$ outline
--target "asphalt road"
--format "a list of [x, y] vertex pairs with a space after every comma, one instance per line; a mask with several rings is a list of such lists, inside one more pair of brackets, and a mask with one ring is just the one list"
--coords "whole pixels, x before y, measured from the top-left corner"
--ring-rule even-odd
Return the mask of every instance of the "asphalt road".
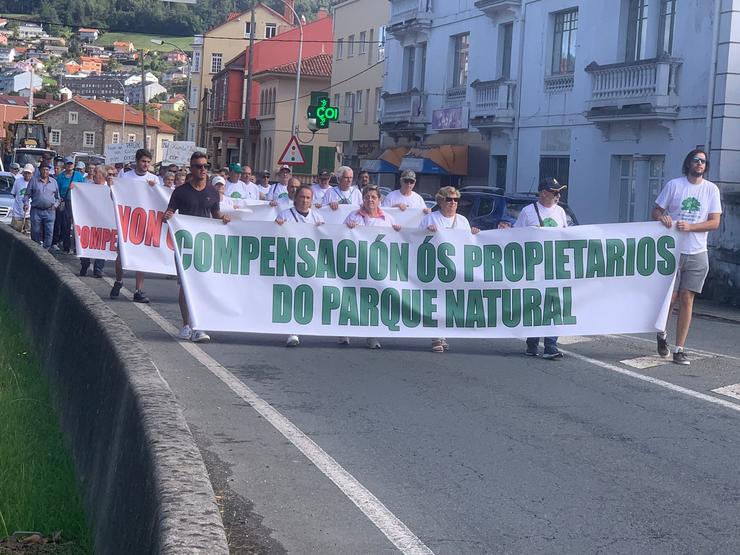
[[[361, 340], [340, 348], [332, 338], [303, 338], [300, 348], [285, 349], [283, 336], [215, 335], [207, 346], [180, 342], [165, 332], [180, 328], [176, 281], [149, 276], [145, 288], [153, 303], [146, 309], [123, 298], [109, 303], [141, 340], [179, 400], [203, 454], [220, 501], [232, 548], [237, 553], [331, 553], [370, 554], [403, 551], [409, 553], [737, 553], [740, 536], [738, 523], [740, 439], [740, 399], [712, 391], [740, 382], [740, 326], [731, 311], [729, 319], [695, 318], [689, 339], [692, 366], [683, 367], [655, 358], [652, 336], [602, 336], [570, 340], [565, 358], [556, 362], [524, 357], [522, 340], [454, 340], [449, 354], [432, 354], [426, 340], [385, 340], [381, 351], [368, 351]], [[111, 287], [103, 279], [81, 278], [105, 299]], [[64, 257], [73, 271], [79, 269], [75, 259]]]

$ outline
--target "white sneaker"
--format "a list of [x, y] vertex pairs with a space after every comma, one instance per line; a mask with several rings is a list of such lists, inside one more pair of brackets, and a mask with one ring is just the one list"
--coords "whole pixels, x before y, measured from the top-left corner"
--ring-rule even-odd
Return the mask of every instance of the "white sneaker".
[[341, 337], [338, 339], [338, 343], [341, 345], [349, 345], [350, 343], [350, 338], [345, 336], [346, 337]]
[[187, 324], [185, 324], [181, 329], [178, 335], [179, 340], [180, 339], [187, 340], [191, 338], [192, 332], [192, 331], [191, 327]]
[[299, 345], [300, 343], [299, 337], [296, 335], [290, 335], [287, 339], [286, 343], [286, 347], [295, 347]]
[[210, 342], [210, 336], [206, 332], [198, 330], [193, 330], [191, 338], [192, 341], [197, 343], [204, 342]]
[[379, 341], [375, 338], [367, 338], [366, 342], [369, 349], [381, 349], [381, 345]]

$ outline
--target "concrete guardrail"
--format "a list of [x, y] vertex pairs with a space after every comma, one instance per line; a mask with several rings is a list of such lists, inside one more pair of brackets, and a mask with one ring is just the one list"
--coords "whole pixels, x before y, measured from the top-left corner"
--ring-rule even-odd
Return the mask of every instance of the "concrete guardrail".
[[0, 293], [17, 313], [41, 361], [42, 370], [48, 379], [62, 429], [72, 454], [85, 508], [94, 536], [96, 554], [228, 554], [224, 528], [205, 466], [174, 395], [130, 330], [116, 314], [66, 268], [40, 247], [6, 226], [0, 224]]

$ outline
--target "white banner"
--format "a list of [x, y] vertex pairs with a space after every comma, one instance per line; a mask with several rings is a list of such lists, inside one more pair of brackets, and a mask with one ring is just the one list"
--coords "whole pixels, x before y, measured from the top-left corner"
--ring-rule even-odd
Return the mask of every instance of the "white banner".
[[163, 141], [162, 144], [164, 152], [162, 163], [167, 164], [185, 165], [189, 164], [191, 156], [196, 149], [195, 142], [191, 141]]
[[126, 163], [135, 161], [135, 152], [143, 147], [143, 142], [131, 142], [129, 143], [109, 144], [104, 147], [104, 155], [106, 160], [106, 164]]
[[522, 228], [481, 232], [476, 236], [454, 229], [431, 234], [418, 229], [396, 232], [389, 228], [360, 227], [350, 230], [344, 226], [238, 221], [225, 225], [221, 221], [177, 215], [169, 223], [179, 250], [177, 260], [194, 328], [203, 330], [316, 335], [390, 337], [455, 337], [478, 338], [577, 335], [654, 332], [662, 327], [667, 315], [677, 262], [676, 233], [656, 222], [560, 228]]
[[172, 244], [167, 227], [164, 223], [163, 216], [172, 193], [171, 189], [159, 185], [151, 186], [127, 179], [118, 178], [112, 187], [114, 210], [118, 231], [118, 247], [123, 268], [129, 270], [171, 275], [176, 274]]
[[86, 257], [94, 259], [115, 260], [117, 256], [117, 228], [110, 188], [106, 185], [99, 185], [88, 183], [75, 183], [71, 191], [71, 197], [75, 235], [76, 252], [78, 257]]

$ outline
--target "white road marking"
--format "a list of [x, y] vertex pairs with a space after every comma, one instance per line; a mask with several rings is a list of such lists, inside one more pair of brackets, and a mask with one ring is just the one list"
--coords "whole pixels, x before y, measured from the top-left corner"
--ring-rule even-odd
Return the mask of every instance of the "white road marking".
[[740, 383], [735, 384], [711, 390], [715, 393], [722, 395], [731, 397], [740, 400]]
[[645, 375], [605, 362], [573, 352], [561, 349], [562, 352], [572, 357], [610, 371], [659, 386], [672, 391], [685, 395], [738, 412], [740, 412], [740, 405], [732, 402], [699, 392], [662, 380]]
[[587, 342], [593, 341], [593, 336], [567, 336], [563, 337], [558, 337], [558, 345], [569, 345]]
[[[694, 349], [690, 347], [685, 349], [689, 356], [696, 354], [706, 357], [724, 358], [736, 361], [740, 361], [740, 357], [719, 353]], [[656, 339], [649, 339], [627, 334], [610, 334], [603, 337], [612, 338], [632, 339], [633, 340], [651, 344], [655, 347], [656, 343]]]
[[641, 357], [619, 361], [623, 364], [638, 369], [644, 369], [664, 365], [672, 361], [672, 359], [668, 357], [664, 358], [657, 355], [650, 355]]
[[[178, 329], [148, 305], [133, 303], [164, 331], [175, 339], [179, 345], [217, 377], [238, 396], [250, 405], [299, 450], [353, 502], [388, 539], [403, 553], [413, 555], [433, 555], [432, 551], [374, 495], [319, 446], [284, 416], [194, 343], [177, 339]], [[120, 291], [127, 299], [132, 299], [132, 293], [124, 288]], [[114, 281], [106, 276], [104, 279], [112, 286]]]

